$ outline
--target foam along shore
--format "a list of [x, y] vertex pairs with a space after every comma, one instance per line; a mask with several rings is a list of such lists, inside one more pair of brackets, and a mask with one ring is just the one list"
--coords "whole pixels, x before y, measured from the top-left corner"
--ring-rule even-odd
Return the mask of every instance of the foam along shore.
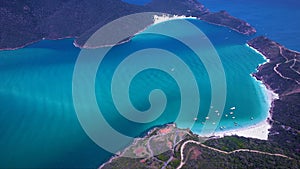
[[271, 125], [266, 121], [262, 121], [264, 122], [261, 122], [252, 126], [246, 127], [243, 128], [230, 130], [218, 132], [217, 132], [213, 135], [219, 137], [229, 136], [233, 136], [233, 135], [245, 137], [250, 138], [254, 138], [262, 140], [267, 140], [268, 138], [269, 131], [268, 131], [271, 127]]
[[270, 60], [259, 51], [248, 44], [246, 42], [246, 46], [251, 49], [255, 52], [263, 57], [266, 61], [266, 62], [259, 65], [259, 66], [264, 64], [270, 61]]
[[[266, 99], [268, 106], [268, 112], [267, 118], [260, 122], [256, 124], [246, 127], [244, 127], [236, 129], [231, 129], [222, 131], [218, 131], [212, 135], [219, 137], [230, 136], [234, 135], [241, 136], [249, 138], [254, 138], [263, 140], [267, 140], [268, 138], [269, 130], [273, 126], [269, 123], [269, 119], [272, 119], [271, 113], [270, 111], [272, 106], [272, 102], [277, 99], [279, 99], [279, 96], [271, 90], [267, 89], [266, 85], [265, 85], [254, 77], [251, 75], [255, 80], [256, 82], [260, 84], [261, 89], [265, 95], [265, 99]], [[254, 48], [246, 44], [246, 46], [262, 56], [266, 61], [264, 64], [270, 61], [263, 54]]]
[[235, 135], [250, 138], [254, 138], [263, 140], [267, 140], [268, 138], [269, 130], [271, 127], [271, 126], [267, 120], [272, 118], [271, 116], [270, 109], [272, 105], [273, 100], [278, 99], [278, 95], [277, 95], [272, 91], [267, 89], [262, 83], [263, 82], [257, 81], [259, 82], [262, 89], [265, 94], [265, 98], [267, 99], [268, 103], [268, 114], [267, 118], [257, 124], [246, 127], [236, 129], [220, 131], [214, 133], [214, 136], [220, 137], [229, 136]]

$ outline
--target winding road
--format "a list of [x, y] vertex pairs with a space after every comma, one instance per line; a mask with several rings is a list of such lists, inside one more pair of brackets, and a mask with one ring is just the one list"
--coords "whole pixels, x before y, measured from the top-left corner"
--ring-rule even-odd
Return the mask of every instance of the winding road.
[[287, 156], [282, 154], [274, 154], [266, 152], [256, 150], [246, 149], [240, 149], [228, 152], [224, 151], [211, 147], [205, 145], [199, 142], [193, 140], [189, 140], [185, 142], [184, 142], [181, 147], [180, 151], [181, 157], [181, 162], [179, 166], [178, 165], [177, 169], [183, 168], [181, 167], [186, 163], [187, 159], [185, 161], [183, 152], [184, 150], [186, 145], [190, 143], [195, 144], [196, 144], [205, 148], [207, 148], [214, 151], [224, 154], [228, 155], [231, 154], [238, 152], [248, 152], [262, 154], [271, 156], [275, 156], [285, 158], [289, 158], [287, 159], [293, 160], [293, 158]]

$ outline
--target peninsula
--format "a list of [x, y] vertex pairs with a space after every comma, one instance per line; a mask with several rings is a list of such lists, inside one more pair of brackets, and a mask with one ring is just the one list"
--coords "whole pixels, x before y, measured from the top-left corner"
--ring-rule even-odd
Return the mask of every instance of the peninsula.
[[[167, 169], [194, 168], [243, 168], [247, 167], [254, 168], [274, 168], [278, 167], [287, 168], [295, 168], [299, 167], [299, 156], [295, 156], [292, 151], [289, 151], [278, 147], [278, 144], [269, 141], [233, 136], [221, 138], [207, 138], [196, 135], [187, 129], [178, 129], [173, 123], [165, 126], [156, 128], [148, 132], [148, 135], [142, 138], [136, 139], [133, 144], [129, 146], [121, 153], [112, 158], [106, 163], [100, 166], [99, 169], [106, 169], [117, 168], [121, 169], [134, 168], [163, 168]], [[163, 149], [165, 152], [161, 154], [152, 156], [154, 151]], [[132, 154], [134, 158], [126, 156], [126, 154]]]
[[160, 12], [175, 15], [193, 16], [210, 23], [228, 27], [240, 33], [249, 35], [256, 32], [254, 28], [244, 21], [233, 17], [224, 11], [216, 13], [212, 13], [196, 0], [154, 0], [144, 6], [132, 5], [119, 0], [92, 0], [87, 2], [78, 0], [54, 0], [50, 2], [43, 0], [37, 2], [32, 0], [26, 0], [21, 2], [14, 0], [6, 0], [1, 3], [0, 10], [1, 25], [0, 32], [0, 50], [9, 50], [21, 48], [35, 42], [45, 39], [53, 40], [67, 38], [75, 38], [75, 42], [76, 46], [81, 47], [85, 44], [87, 38], [104, 25], [116, 19], [126, 15], [142, 12]]
[[278, 94], [279, 98], [273, 101], [272, 106], [270, 112], [272, 116], [270, 120], [272, 127], [269, 134], [269, 140], [274, 141], [283, 146], [290, 148], [294, 151], [299, 155], [300, 151], [300, 145], [295, 143], [299, 143], [300, 137], [300, 128], [299, 124], [300, 118], [299, 111], [300, 113], [300, 53], [295, 51], [290, 50], [279, 44], [271, 40], [266, 37], [261, 36], [254, 39], [248, 42], [248, 45], [252, 47], [265, 56], [268, 62], [258, 67], [258, 72], [253, 75], [259, 80], [262, 81], [267, 88], [277, 94]]
[[[300, 53], [295, 51], [290, 50], [264, 36], [260, 36], [249, 41], [247, 45], [265, 57], [268, 62], [258, 67], [258, 71], [252, 75], [265, 84], [267, 88], [280, 96], [277, 100], [273, 100], [271, 110], [270, 108], [271, 117], [268, 121], [272, 127], [268, 136], [268, 140], [263, 140], [234, 136], [226, 136], [222, 138], [216, 137], [205, 138], [197, 135], [188, 130], [181, 130], [181, 137], [172, 143], [167, 151], [160, 155], [137, 158], [128, 158], [121, 155], [125, 152], [129, 150], [134, 152], [139, 141], [151, 137], [157, 140], [168, 137], [172, 138], [177, 137], [180, 132], [173, 132], [178, 130], [175, 125], [168, 125], [151, 131], [142, 139], [138, 139], [121, 154], [114, 157], [108, 162], [102, 165], [100, 169], [119, 168], [131, 168], [135, 166], [142, 168], [217, 168], [267, 168], [289, 168], [296, 169], [300, 167], [300, 145], [298, 144], [300, 139], [300, 129], [298, 123], [300, 120], [299, 111], [300, 113]], [[161, 148], [161, 144], [151, 144], [155, 147], [146, 146], [145, 151], [150, 151]]]
[[[261, 54], [267, 59], [266, 63], [258, 67], [258, 72], [252, 74], [256, 79], [262, 81], [267, 88], [277, 94], [280, 98], [273, 100], [270, 112], [272, 117], [268, 120], [272, 127], [267, 140], [261, 140], [235, 136], [215, 137], [205, 138], [192, 133], [189, 129], [178, 129], [174, 123], [150, 130], [146, 136], [137, 139], [119, 154], [112, 158], [100, 167], [104, 169], [109, 168], [200, 168], [251, 168], [300, 168], [300, 128], [299, 124], [300, 118], [300, 53], [290, 50], [266, 37], [260, 36], [249, 41], [247, 45]], [[19, 1], [15, 0], [4, 0], [0, 6], [1, 25], [0, 32], [0, 50], [11, 50], [21, 48], [37, 41], [45, 39], [51, 39], [74, 38], [77, 46], [82, 47], [87, 37], [104, 25], [122, 16], [140, 12], [161, 12], [176, 15], [192, 16], [204, 21], [214, 24], [227, 27], [233, 30], [246, 35], [254, 34], [256, 30], [248, 23], [232, 16], [224, 11], [212, 13], [196, 0], [154, 0], [144, 6], [132, 5], [119, 0], [92, 0], [88, 2], [79, 0], [54, 0], [50, 1], [42, 0], [38, 1], [30, 0]], [[165, 153], [156, 155], [154, 151], [165, 147]], [[138, 158], [126, 158], [127, 153], [134, 154]], [[154, 141], [150, 146], [150, 141], [143, 144], [145, 139]], [[155, 144], [156, 141], [165, 144]]]

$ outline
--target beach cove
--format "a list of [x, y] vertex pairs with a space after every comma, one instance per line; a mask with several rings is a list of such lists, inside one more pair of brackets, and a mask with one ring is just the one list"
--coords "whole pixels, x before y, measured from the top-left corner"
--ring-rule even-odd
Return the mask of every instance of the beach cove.
[[[55, 167], [59, 166], [68, 167], [94, 167], [108, 160], [113, 155], [96, 146], [87, 136], [81, 128], [72, 104], [72, 73], [79, 50], [72, 45], [72, 39], [53, 41], [43, 41], [22, 49], [11, 51], [0, 51], [1, 67], [0, 76], [3, 81], [0, 86], [2, 106], [0, 116], [5, 122], [1, 124], [3, 142], [5, 146], [1, 147], [4, 151], [14, 150], [11, 154], [0, 155], [8, 165], [16, 159], [20, 162], [15, 166], [39, 167], [44, 166]], [[162, 72], [156, 71], [145, 71], [132, 82], [132, 89], [131, 93], [133, 104], [138, 105], [138, 109], [145, 110], [150, 106], [147, 100], [149, 90], [159, 88], [163, 90], [170, 101], [164, 113], [160, 118], [149, 124], [136, 124], [122, 118], [111, 104], [108, 87], [112, 73], [119, 61], [126, 57], [121, 53], [129, 53], [143, 48], [158, 47], [177, 53], [190, 67], [196, 77], [201, 93], [201, 100], [199, 112], [206, 112], [214, 106], [209, 104], [210, 98], [208, 76], [201, 62], [193, 57], [174, 40], [154, 35], [138, 35], [129, 42], [116, 47], [105, 61], [104, 69], [105, 73], [99, 73], [96, 83], [97, 87], [96, 92], [97, 98], [104, 98], [108, 101], [102, 104], [108, 122], [120, 132], [137, 138], [142, 133], [154, 126], [174, 122], [180, 101], [180, 94], [174, 80]], [[214, 124], [213, 120], [210, 125], [218, 125], [217, 129], [224, 126], [223, 130], [235, 134], [232, 130], [238, 130], [253, 126], [265, 121], [268, 117], [269, 103], [266, 97], [266, 91], [262, 89], [261, 84], [253, 79], [250, 75], [256, 71], [257, 66], [265, 61], [263, 57], [245, 45], [249, 37], [234, 32], [227, 28], [212, 25], [196, 20], [189, 20], [206, 34], [215, 46], [225, 69], [228, 91], [227, 100], [222, 119], [220, 124]], [[199, 113], [196, 123], [192, 129], [196, 133], [202, 126], [202, 122], [206, 120], [207, 113]], [[230, 114], [232, 107], [236, 107], [234, 114]], [[23, 159], [23, 152], [30, 155]], [[67, 142], [66, 138], [73, 138]], [[40, 162], [36, 163], [37, 157]]]

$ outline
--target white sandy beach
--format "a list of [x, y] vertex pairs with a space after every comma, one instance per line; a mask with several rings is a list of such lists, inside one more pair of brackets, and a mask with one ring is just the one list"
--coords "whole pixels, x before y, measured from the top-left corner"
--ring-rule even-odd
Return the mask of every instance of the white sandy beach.
[[197, 19], [197, 17], [193, 17], [189, 16], [189, 17], [182, 15], [181, 16], [177, 15], [169, 15], [165, 14], [167, 15], [160, 15], [162, 16], [156, 15], [154, 15], [154, 23], [152, 24], [156, 24], [164, 22], [171, 20], [180, 19]]
[[217, 132], [213, 135], [216, 136], [221, 137], [234, 135], [246, 137], [251, 138], [255, 138], [263, 140], [267, 140], [268, 138], [269, 128], [270, 130], [271, 126], [267, 121], [268, 117], [269, 118], [271, 119], [271, 115], [269, 111], [271, 107], [271, 104], [273, 100], [278, 98], [278, 96], [276, 94], [269, 90], [259, 81], [260, 85], [262, 89], [266, 95], [269, 107], [268, 110], [268, 114], [267, 118], [263, 121], [251, 126], [242, 128], [224, 131]]
[[[267, 119], [271, 119], [272, 118], [270, 112], [271, 105], [273, 101], [274, 100], [278, 99], [278, 95], [276, 94], [272, 91], [267, 89], [267, 88], [262, 82], [257, 80], [253, 77], [260, 85], [261, 88], [265, 94], [266, 100], [267, 98], [268, 108], [268, 114], [267, 118], [260, 122], [254, 125], [248, 126], [250, 127], [245, 127], [237, 129], [230, 130], [217, 132], [213, 135], [220, 137], [235, 135], [240, 136], [251, 138], [255, 138], [263, 140], [267, 140], [268, 138], [269, 130], [271, 127], [271, 126], [267, 121]], [[252, 47], [247, 44], [245, 45], [250, 48], [263, 57], [266, 61], [267, 62], [269, 61], [264, 55]]]

